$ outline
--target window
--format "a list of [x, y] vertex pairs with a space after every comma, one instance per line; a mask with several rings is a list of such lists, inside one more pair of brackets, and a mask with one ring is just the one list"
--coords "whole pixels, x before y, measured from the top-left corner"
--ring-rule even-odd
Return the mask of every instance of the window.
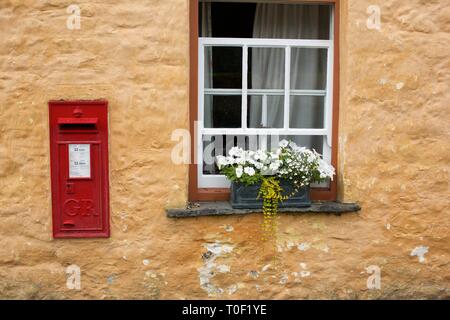
[[[328, 4], [288, 4], [213, 2], [199, 2], [196, 26], [198, 31], [197, 46], [197, 89], [195, 105], [196, 135], [195, 140], [197, 163], [191, 173], [191, 200], [220, 200], [230, 183], [218, 171], [213, 159], [218, 155], [225, 155], [230, 148], [237, 145], [247, 149], [276, 147], [281, 139], [294, 140], [297, 144], [316, 149], [325, 159], [335, 165], [335, 132], [333, 127], [336, 98], [333, 94], [334, 84], [335, 35], [333, 18], [335, 6]], [[314, 187], [325, 193], [328, 201], [335, 196], [335, 184], [328, 182]], [[201, 195], [202, 191], [211, 194], [204, 199]]]

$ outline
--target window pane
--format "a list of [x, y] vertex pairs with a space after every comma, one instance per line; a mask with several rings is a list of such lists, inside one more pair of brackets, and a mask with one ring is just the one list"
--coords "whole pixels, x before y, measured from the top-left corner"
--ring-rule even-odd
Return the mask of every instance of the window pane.
[[324, 141], [324, 136], [319, 135], [315, 136], [309, 135], [281, 135], [272, 134], [268, 135], [257, 135], [257, 148], [262, 149], [260, 148], [264, 148], [267, 150], [274, 150], [278, 148], [280, 140], [286, 140], [295, 142], [298, 146], [302, 146], [311, 149], [315, 149], [317, 152], [322, 154]]
[[242, 100], [241, 95], [205, 95], [204, 100], [204, 128], [241, 128], [241, 104]]
[[248, 87], [251, 89], [284, 89], [285, 67], [285, 48], [258, 48], [250, 47], [248, 54]]
[[204, 76], [204, 87], [207, 88], [236, 89], [242, 89], [242, 47], [212, 47], [208, 46], [205, 47]]
[[[266, 95], [264, 99], [263, 95], [253, 95], [248, 97], [248, 115], [247, 124], [248, 128], [283, 128], [284, 106], [284, 96]], [[263, 105], [266, 104], [266, 107]]]
[[305, 136], [293, 135], [287, 136], [281, 135], [279, 140], [285, 139], [289, 141], [293, 141], [294, 142], [299, 146], [305, 147], [309, 149], [313, 149], [317, 151], [318, 153], [323, 154], [324, 136], [319, 135], [315, 136]]
[[324, 101], [325, 101], [323, 96], [294, 96], [290, 95], [290, 128], [315, 128], [317, 129], [324, 128]]
[[273, 38], [296, 39], [330, 39], [329, 31], [330, 27], [331, 5], [315, 4], [280, 4], [260, 3], [212, 2], [199, 2], [199, 21], [198, 21], [200, 37], [241, 38]]
[[288, 4], [267, 4], [261, 3], [256, 6], [253, 33], [253, 38], [268, 38], [291, 39], [329, 39], [330, 19], [330, 14], [331, 10], [329, 5], [310, 5]]
[[327, 62], [327, 49], [319, 48], [293, 48], [291, 50], [291, 75], [290, 88], [300, 90], [325, 90], [326, 86]]

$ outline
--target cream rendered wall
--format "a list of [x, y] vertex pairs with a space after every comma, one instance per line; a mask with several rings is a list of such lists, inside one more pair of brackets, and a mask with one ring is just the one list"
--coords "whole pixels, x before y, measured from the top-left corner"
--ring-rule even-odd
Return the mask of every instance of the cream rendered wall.
[[[396, 0], [380, 1], [353, 0], [341, 1], [341, 91], [339, 140], [340, 196], [344, 201], [358, 201], [364, 209], [359, 213], [339, 216], [319, 214], [280, 217], [278, 243], [262, 243], [260, 239], [261, 216], [257, 214], [237, 217], [208, 217], [174, 220], [166, 217], [164, 208], [183, 206], [187, 198], [187, 166], [171, 164], [170, 153], [175, 143], [169, 139], [174, 128], [188, 128], [188, 0], [91, 1], [79, 0], [75, 3], [81, 8], [81, 30], [70, 30], [66, 27], [67, 7], [75, 1], [50, 0], [31, 1], [3, 0], [0, 7], [0, 298], [141, 298], [152, 299], [175, 298], [449, 298], [449, 139], [448, 122], [450, 49], [448, 43], [450, 27], [450, 10], [445, 1]], [[110, 184], [112, 237], [104, 240], [52, 240], [51, 217], [47, 100], [60, 99], [108, 99], [110, 104]], [[65, 269], [72, 263], [81, 267], [81, 290], [68, 290]], [[382, 290], [368, 290], [366, 268], [372, 265], [381, 267]], [[381, 7], [381, 31], [369, 30], [366, 24], [370, 4]]]

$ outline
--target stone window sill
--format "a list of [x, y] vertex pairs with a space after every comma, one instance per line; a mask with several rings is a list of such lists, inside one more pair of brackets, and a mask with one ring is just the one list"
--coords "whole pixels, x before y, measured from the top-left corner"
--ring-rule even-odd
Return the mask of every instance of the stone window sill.
[[[233, 209], [229, 202], [222, 201], [224, 202], [202, 202], [189, 204], [186, 208], [178, 209], [174, 208], [166, 209], [167, 216], [171, 218], [180, 218], [204, 216], [240, 215], [262, 212], [260, 209]], [[312, 203], [311, 207], [297, 208], [280, 208], [279, 213], [292, 214], [317, 213], [326, 213], [340, 215], [343, 213], [356, 212], [362, 208], [358, 204], [354, 203], [345, 203], [330, 201], [318, 201]]]

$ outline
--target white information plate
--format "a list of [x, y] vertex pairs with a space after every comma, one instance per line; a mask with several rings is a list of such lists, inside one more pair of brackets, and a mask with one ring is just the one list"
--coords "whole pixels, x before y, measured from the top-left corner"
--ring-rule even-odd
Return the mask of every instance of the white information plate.
[[90, 157], [90, 144], [69, 144], [69, 178], [90, 178], [91, 174]]

